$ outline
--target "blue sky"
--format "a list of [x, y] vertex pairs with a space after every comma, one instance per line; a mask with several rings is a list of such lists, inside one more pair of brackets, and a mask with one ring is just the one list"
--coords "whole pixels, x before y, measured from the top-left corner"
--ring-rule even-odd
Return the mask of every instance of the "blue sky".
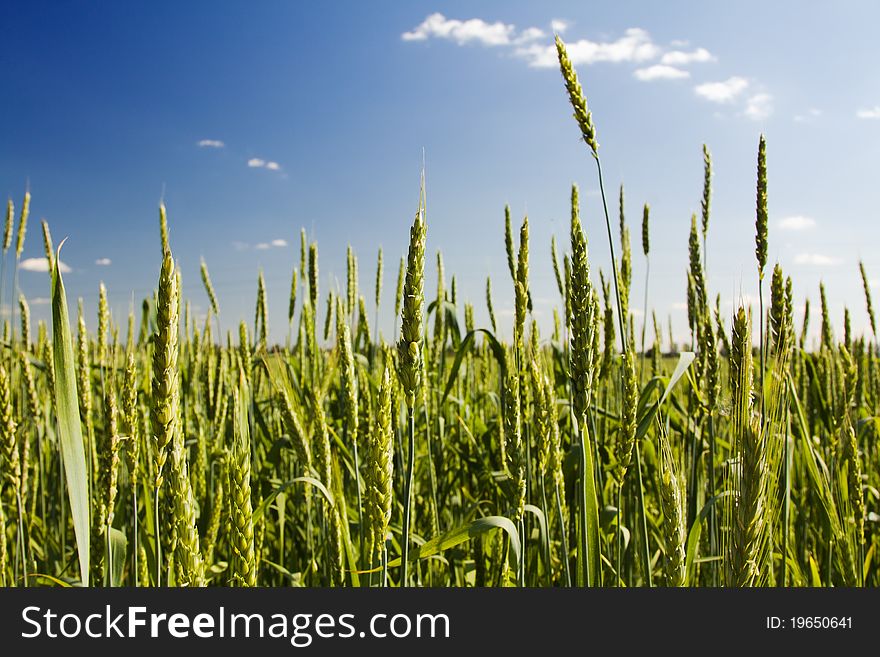
[[[824, 279], [837, 325], [847, 304], [859, 331], [867, 326], [857, 262], [863, 258], [870, 277], [880, 282], [877, 157], [880, 147], [880, 50], [874, 33], [880, 9], [872, 2], [608, 3], [343, 2], [27, 3], [3, 4], [4, 45], [0, 53], [0, 84], [3, 90], [0, 189], [19, 206], [26, 184], [34, 197], [24, 259], [42, 257], [38, 220], [48, 219], [56, 242], [67, 235], [62, 259], [72, 269], [65, 279], [70, 297], [84, 296], [91, 326], [99, 281], [107, 283], [115, 318], [123, 324], [133, 292], [136, 307], [156, 284], [159, 264], [157, 205], [164, 192], [174, 253], [183, 268], [184, 292], [200, 313], [208, 306], [197, 272], [201, 255], [207, 260], [220, 300], [224, 328], [252, 318], [258, 269], [265, 269], [273, 339], [284, 340], [290, 271], [298, 262], [300, 226], [319, 242], [321, 294], [345, 279], [345, 246], [350, 243], [359, 256], [361, 289], [371, 311], [376, 250], [385, 248], [383, 333], [393, 334], [392, 295], [417, 200], [422, 148], [426, 152], [429, 217], [429, 294], [435, 286], [434, 257], [442, 249], [447, 276], [456, 275], [460, 299], [475, 303], [478, 324], [485, 325], [484, 278], [491, 274], [503, 333], [509, 337], [512, 301], [503, 245], [503, 206], [509, 202], [517, 222], [528, 213], [531, 225], [532, 283], [536, 314], [546, 328], [557, 299], [549, 255], [550, 234], [566, 244], [569, 184], [580, 183], [593, 267], [609, 270], [594, 167], [578, 134], [550, 48], [554, 29], [568, 42], [593, 112], [614, 216], [618, 184], [625, 183], [627, 215], [635, 237], [633, 307], [642, 306], [644, 263], [637, 234], [643, 202], [652, 204], [651, 306], [685, 338], [686, 247], [691, 212], [698, 212], [702, 181], [701, 143], [708, 143], [715, 163], [714, 200], [708, 247], [709, 283], [731, 313], [733, 301], [756, 299], [753, 232], [755, 160], [759, 133], [767, 134], [771, 228], [769, 255], [794, 277], [798, 308], [806, 295], [818, 306], [818, 283]], [[20, 280], [36, 318], [48, 317], [46, 274], [23, 271]]]

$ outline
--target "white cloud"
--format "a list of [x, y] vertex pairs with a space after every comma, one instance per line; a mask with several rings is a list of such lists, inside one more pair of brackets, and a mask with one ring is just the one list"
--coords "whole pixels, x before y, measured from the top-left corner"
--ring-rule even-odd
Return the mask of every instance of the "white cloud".
[[280, 238], [276, 238], [268, 242], [260, 242], [252, 245], [248, 243], [240, 241], [233, 241], [232, 244], [233, 248], [237, 251], [257, 250], [262, 251], [269, 250], [273, 248], [280, 248], [288, 246], [288, 242], [284, 239]]
[[401, 38], [405, 41], [424, 41], [431, 37], [451, 40], [461, 45], [474, 42], [487, 46], [508, 45], [511, 41], [516, 28], [512, 25], [506, 24], [500, 22], [488, 23], [480, 19], [472, 19], [463, 21], [454, 19], [447, 19], [442, 13], [432, 13], [423, 22], [411, 31], [402, 33]]
[[675, 310], [687, 310], [687, 303], [683, 302], [677, 302], [672, 304], [672, 308]]
[[816, 224], [816, 221], [810, 217], [798, 215], [783, 218], [777, 223], [779, 230], [790, 231], [801, 231], [813, 228]]
[[524, 30], [516, 37], [515, 42], [521, 44], [526, 43], [540, 39], [546, 36], [544, 31], [536, 27], [529, 27]]
[[548, 45], [530, 44], [532, 45], [518, 47], [514, 52], [517, 56], [527, 61], [530, 67], [539, 68], [549, 68], [558, 66], [558, 62], [556, 49], [554, 45]]
[[[28, 258], [20, 262], [19, 268], [25, 271], [36, 272], [49, 272], [49, 265], [48, 260], [44, 257], [39, 258]], [[69, 273], [72, 271], [69, 266], [62, 262], [59, 263], [59, 268], [62, 273]]]
[[760, 121], [767, 119], [773, 113], [772, 96], [766, 93], [759, 93], [750, 97], [747, 101], [744, 112], [747, 117], [753, 120]]
[[221, 140], [207, 139], [203, 139], [199, 141], [198, 140], [197, 145], [202, 148], [221, 148], [225, 147], [225, 143]]
[[100, 266], [110, 266], [112, 263], [111, 259], [107, 258], [100, 258], [95, 261], [95, 265]]
[[[570, 59], [575, 66], [582, 64], [588, 65], [600, 62], [618, 63], [623, 62], [643, 62], [656, 58], [661, 50], [652, 40], [648, 32], [640, 28], [628, 28], [623, 36], [614, 41], [599, 42], [583, 39], [566, 43], [566, 49]], [[555, 45], [543, 46], [535, 46], [518, 49], [516, 54], [526, 59], [532, 67], [553, 67], [558, 65]]]
[[813, 108], [809, 108], [805, 113], [796, 115], [794, 117], [794, 122], [806, 123], [811, 122], [815, 119], [822, 115], [821, 109]]
[[677, 50], [668, 52], [663, 55], [661, 59], [662, 64], [673, 66], [681, 66], [693, 63], [699, 63], [715, 61], [715, 57], [710, 52], [704, 48], [698, 48], [695, 50], [688, 52]]
[[28, 300], [29, 305], [34, 306], [48, 305], [51, 303], [51, 299], [47, 297], [35, 297]]
[[567, 21], [560, 19], [555, 19], [551, 21], [551, 28], [554, 33], [558, 34], [562, 34], [568, 29], [569, 25]]
[[680, 79], [690, 77], [690, 72], [670, 66], [659, 64], [644, 68], [636, 69], [633, 74], [638, 80], [645, 81], [649, 81], [663, 79]]
[[279, 163], [272, 161], [267, 161], [260, 158], [252, 158], [247, 161], [247, 166], [251, 168], [264, 168], [268, 170], [275, 171], [280, 171], [281, 168]]
[[880, 104], [872, 108], [864, 109], [859, 109], [856, 113], [857, 118], [864, 119], [880, 119]]
[[696, 94], [712, 102], [721, 103], [726, 103], [733, 100], [747, 88], [749, 83], [745, 78], [734, 76], [724, 81], [705, 83], [695, 86], [695, 92]]
[[803, 265], [822, 266], [832, 266], [840, 263], [837, 259], [822, 254], [814, 253], [800, 253], [794, 257], [795, 264]]

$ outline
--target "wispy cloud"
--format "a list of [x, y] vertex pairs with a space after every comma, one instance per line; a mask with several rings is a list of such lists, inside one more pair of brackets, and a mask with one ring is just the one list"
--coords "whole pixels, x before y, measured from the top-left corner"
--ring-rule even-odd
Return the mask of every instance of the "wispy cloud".
[[744, 113], [747, 118], [758, 121], [764, 120], [770, 117], [773, 111], [772, 96], [767, 93], [759, 93], [750, 97], [747, 101]]
[[694, 63], [714, 62], [716, 58], [705, 48], [698, 48], [689, 52], [678, 50], [666, 52], [661, 59], [661, 64], [672, 66], [682, 66]]
[[873, 119], [875, 120], [880, 119], [880, 105], [873, 106], [875, 107], [864, 109], [859, 109], [856, 113], [857, 118], [862, 119]]
[[529, 43], [545, 37], [546, 33], [542, 29], [535, 27], [531, 27], [522, 31], [515, 39], [515, 43], [520, 44]]
[[[21, 261], [19, 265], [19, 269], [31, 272], [49, 272], [49, 261], [44, 257], [39, 258], [28, 258]], [[69, 273], [72, 271], [70, 267], [63, 262], [59, 262], [59, 268], [62, 273]]]
[[638, 80], [645, 81], [679, 79], [691, 77], [689, 72], [672, 66], [662, 64], [658, 64], [643, 68], [636, 69], [633, 74]]
[[733, 76], [724, 81], [712, 82], [700, 84], [695, 87], [695, 93], [699, 96], [714, 103], [727, 103], [732, 101], [738, 97], [749, 85], [748, 80], [738, 76]]
[[471, 43], [478, 43], [485, 46], [495, 46], [511, 44], [515, 31], [515, 26], [500, 22], [488, 23], [480, 19], [459, 20], [455, 19], [447, 19], [442, 13], [432, 13], [422, 23], [409, 32], [404, 32], [400, 37], [405, 41], [423, 41], [433, 37], [451, 40], [461, 45]]
[[51, 299], [47, 297], [35, 297], [28, 300], [29, 305], [34, 306], [48, 305], [51, 303]]
[[197, 144], [200, 148], [215, 148], [217, 149], [225, 147], [225, 143], [221, 140], [209, 139], [203, 139], [197, 142]]
[[567, 30], [569, 26], [568, 22], [562, 19], [555, 19], [551, 21], [551, 28], [554, 33], [559, 34], [563, 34]]
[[264, 168], [268, 170], [275, 171], [279, 171], [281, 168], [280, 164], [274, 161], [269, 161], [259, 158], [254, 157], [247, 161], [247, 166], [251, 168]]
[[95, 261], [95, 265], [100, 266], [109, 266], [113, 263], [112, 262], [110, 258], [100, 258]]
[[806, 252], [796, 255], [794, 259], [795, 264], [801, 265], [822, 266], [833, 266], [839, 264], [839, 260], [822, 254]]
[[288, 246], [288, 242], [284, 239], [280, 238], [276, 238], [268, 242], [260, 242], [252, 245], [248, 243], [240, 241], [233, 241], [232, 244], [233, 248], [237, 251], [244, 251], [252, 249], [262, 251], [274, 248], [282, 248]]
[[777, 227], [781, 230], [786, 231], [803, 231], [815, 227], [816, 222], [813, 218], [801, 215], [796, 215], [783, 218], [777, 223]]

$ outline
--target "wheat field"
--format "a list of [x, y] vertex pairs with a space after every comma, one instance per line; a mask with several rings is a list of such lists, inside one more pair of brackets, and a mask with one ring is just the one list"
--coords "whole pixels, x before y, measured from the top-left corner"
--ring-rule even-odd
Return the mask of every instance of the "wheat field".
[[[487, 326], [474, 326], [474, 305], [457, 297], [455, 280], [426, 260], [425, 241], [431, 224], [421, 192], [394, 289], [382, 289], [384, 255], [378, 251], [375, 284], [359, 285], [357, 255], [349, 247], [345, 289], [338, 293], [318, 289], [319, 246], [302, 234], [287, 301], [290, 336], [282, 344], [269, 341], [264, 274], [257, 275], [254, 318], [241, 321], [237, 335], [220, 333], [221, 304], [202, 260], [203, 296], [184, 299], [179, 266], [173, 255], [174, 222], [161, 205], [156, 255], [162, 269], [154, 291], [122, 326], [111, 318], [104, 285], [98, 291], [97, 331], [88, 332], [82, 307], [70, 311], [56, 247], [46, 222], [41, 226], [52, 294], [52, 324], [31, 327], [27, 298], [16, 295], [17, 310], [4, 324], [0, 369], [0, 586], [415, 586], [437, 587], [876, 586], [880, 483], [877, 411], [880, 406], [880, 356], [867, 273], [860, 267], [865, 303], [847, 310], [844, 336], [835, 335], [821, 288], [821, 343], [814, 349], [806, 341], [810, 312], [793, 317], [793, 280], [768, 261], [766, 141], [760, 136], [757, 150], [754, 275], [761, 293], [758, 305], [723, 314], [721, 298], [708, 298], [705, 250], [711, 215], [712, 160], [705, 146], [701, 215], [692, 217], [687, 268], [689, 346], [679, 351], [652, 313], [650, 296], [631, 298], [633, 259], [650, 262], [650, 207], [643, 207], [634, 251], [621, 190], [618, 222], [608, 216], [596, 128], [562, 40], [557, 39], [560, 70], [584, 146], [585, 166], [596, 166], [606, 222], [587, 237], [579, 214], [578, 187], [572, 187], [570, 231], [549, 244], [530, 244], [528, 218], [517, 227], [506, 209], [502, 230], [515, 297], [512, 340], [499, 341], [490, 279], [486, 281]], [[559, 293], [552, 334], [540, 335], [533, 317], [529, 280], [531, 252], [541, 267], [552, 266]], [[23, 253], [30, 194], [18, 209], [8, 201], [3, 244], [3, 278]], [[381, 337], [369, 315], [393, 306], [398, 322], [392, 340]], [[589, 248], [611, 250], [612, 272], [591, 271]], [[849, 313], [868, 313], [871, 335], [852, 334]], [[653, 319], [653, 330], [634, 330], [636, 310]], [[190, 304], [207, 300], [210, 310], [197, 324]], [[425, 277], [437, 276], [437, 297], [426, 298]]]

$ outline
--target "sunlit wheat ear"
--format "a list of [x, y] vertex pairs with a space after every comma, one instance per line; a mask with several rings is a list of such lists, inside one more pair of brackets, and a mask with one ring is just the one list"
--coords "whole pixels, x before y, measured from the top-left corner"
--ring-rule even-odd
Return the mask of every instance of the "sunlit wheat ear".
[[127, 361], [124, 379], [122, 405], [123, 416], [127, 434], [124, 440], [123, 449], [130, 487], [134, 491], [138, 485], [139, 471], [139, 457], [140, 447], [137, 366], [134, 353], [130, 351], [127, 356]]
[[220, 531], [223, 512], [227, 502], [225, 481], [227, 480], [226, 467], [227, 458], [219, 457], [217, 461], [217, 472], [210, 513], [206, 527], [204, 538], [202, 542], [205, 567], [209, 568], [213, 565], [215, 551]]
[[576, 416], [580, 420], [586, 412], [592, 395], [594, 376], [591, 365], [594, 361], [592, 328], [594, 307], [591, 301], [593, 290], [591, 281], [586, 238], [583, 231], [579, 217], [577, 186], [572, 186], [571, 247], [571, 273], [567, 288], [571, 299], [571, 355], [572, 401]]
[[11, 246], [14, 226], [14, 203], [10, 197], [7, 201], [3, 242], [3, 249], [4, 253], [8, 251]]
[[332, 325], [334, 310], [334, 295], [332, 291], [328, 293], [325, 314], [325, 320], [323, 334], [323, 338], [325, 341], [329, 340], [330, 330]]
[[156, 488], [161, 488], [166, 472], [165, 468], [169, 449], [177, 428], [179, 409], [179, 383], [177, 366], [178, 352], [178, 292], [173, 259], [170, 251], [165, 251], [159, 281], [156, 315], [156, 332], [153, 337], [153, 362], [151, 422], [155, 443], [155, 454]]
[[565, 294], [565, 288], [557, 254], [557, 248], [555, 235], [551, 237], [551, 256], [555, 279], [556, 281], [559, 294], [564, 300]]
[[345, 425], [348, 438], [352, 441], [357, 441], [358, 411], [357, 382], [351, 340], [351, 335], [341, 298], [337, 302], [336, 315], [337, 345], [340, 373], [340, 385], [343, 397]]
[[759, 275], [762, 280], [767, 261], [768, 235], [767, 175], [766, 158], [766, 140], [762, 133], [759, 142], [757, 173], [756, 200], [756, 255]]
[[160, 202], [159, 209], [160, 234], [161, 246], [163, 255], [170, 250], [169, 243], [166, 207], [164, 202]]
[[820, 297], [821, 325], [821, 346], [830, 349], [834, 348], [834, 339], [832, 325], [830, 318], [824, 283], [821, 280], [819, 285]]
[[[438, 307], [446, 300], [445, 275], [445, 271], [442, 253], [438, 250], [436, 257], [437, 273], [436, 303]], [[445, 313], [441, 312], [435, 312], [434, 317], [434, 339], [433, 346], [435, 350], [440, 350], [442, 341], [445, 337], [444, 321], [445, 317]]]
[[415, 397], [421, 382], [423, 364], [422, 355], [422, 335], [424, 292], [424, 270], [426, 235], [426, 226], [421, 210], [417, 213], [410, 231], [410, 244], [408, 253], [401, 322], [401, 333], [398, 345], [398, 374], [408, 406], [413, 407], [415, 403]]
[[376, 271], [375, 290], [375, 307], [378, 309], [380, 305], [383, 282], [383, 249], [380, 247], [378, 251]]
[[20, 260], [24, 245], [30, 208], [31, 195], [29, 191], [26, 191], [24, 197], [20, 213], [16, 242], [16, 258]]
[[347, 248], [347, 276], [346, 280], [347, 284], [346, 304], [345, 308], [347, 317], [353, 317], [356, 309], [358, 285], [358, 268], [356, 255], [350, 245]]
[[707, 146], [703, 144], [702, 149], [703, 153], [704, 171], [704, 178], [703, 193], [701, 201], [701, 225], [704, 242], [706, 237], [708, 229], [710, 216], [712, 189], [711, 185], [712, 177], [712, 165], [711, 154]]
[[255, 586], [257, 581], [253, 513], [251, 497], [251, 448], [247, 416], [247, 404], [248, 388], [242, 375], [239, 385], [233, 388], [233, 400], [235, 424], [234, 433], [235, 437], [230, 458], [228, 462], [229, 480], [230, 546], [233, 558], [231, 573], [231, 581], [233, 585], [250, 587]]
[[765, 461], [766, 447], [763, 432], [752, 416], [752, 397], [753, 367], [751, 318], [741, 306], [735, 317], [731, 339], [731, 358], [732, 412], [733, 430], [736, 443], [735, 450], [738, 460], [738, 475], [736, 485], [736, 496], [730, 550], [731, 584], [735, 586], [750, 586], [758, 575], [758, 563], [765, 523], [765, 481], [767, 465]]
[[524, 338], [526, 314], [528, 310], [529, 292], [529, 226], [528, 217], [525, 217], [521, 226], [519, 247], [517, 258], [516, 276], [514, 280], [515, 294], [515, 348], [522, 352]]
[[598, 144], [596, 140], [596, 132], [588, 106], [576, 73], [569, 58], [564, 43], [557, 34], [555, 41], [560, 68], [574, 113], [574, 117], [581, 131], [582, 137], [590, 149], [594, 157], [598, 157]]
[[0, 432], [2, 432], [2, 445], [0, 445], [0, 457], [2, 464], [2, 479], [11, 489], [16, 496], [20, 493], [21, 475], [21, 467], [16, 435], [17, 424], [13, 414], [12, 399], [8, 372], [4, 366], [0, 364]]
[[[0, 532], [0, 586], [4, 587], [8, 586], [7, 573], [9, 566], [9, 555], [6, 531]], [[0, 523], [5, 529], [7, 520], [4, 509], [4, 505], [0, 503]]]
[[265, 351], [267, 347], [268, 326], [267, 325], [268, 314], [265, 281], [262, 269], [259, 270], [258, 277], [258, 283], [257, 298], [255, 312], [255, 319], [254, 323], [255, 329], [256, 351]]
[[781, 266], [777, 263], [774, 267], [771, 279], [770, 327], [771, 331], [769, 340], [772, 340], [773, 348], [774, 352], [778, 350], [783, 338], [783, 329], [785, 325], [785, 321], [788, 314], [785, 284]]
[[306, 269], [306, 261], [308, 249], [307, 237], [305, 228], [301, 228], [300, 233], [300, 255], [299, 268], [304, 278], [305, 277]]
[[603, 350], [601, 360], [601, 368], [598, 374], [600, 380], [610, 376], [615, 356], [616, 338], [614, 311], [611, 299], [611, 292], [610, 283], [607, 282], [602, 271], [600, 269], [600, 286], [602, 293], [604, 310], [603, 317]]
[[295, 312], [298, 289], [298, 270], [294, 267], [292, 273], [288, 309], [288, 323], [292, 324]]
[[666, 556], [666, 585], [672, 587], [680, 587], [686, 584], [686, 514], [685, 486], [682, 473], [673, 453], [666, 431], [661, 429], [659, 488], [659, 499], [664, 518], [663, 527], [663, 537]]
[[105, 362], [105, 358], [107, 354], [107, 336], [109, 321], [109, 310], [107, 298], [107, 291], [105, 286], [102, 281], [99, 285], [98, 317], [97, 328], [97, 361], [99, 366], [103, 366]]
[[401, 305], [403, 297], [403, 292], [406, 274], [406, 269], [405, 258], [400, 257], [397, 281], [395, 294], [394, 317], [400, 317]]
[[312, 308], [316, 308], [319, 291], [319, 281], [318, 283], [319, 272], [318, 249], [317, 242], [312, 242], [309, 247], [308, 266], [309, 294], [309, 302]]
[[616, 462], [614, 472], [614, 478], [621, 487], [630, 464], [636, 437], [636, 428], [637, 421], [636, 412], [638, 404], [638, 382], [632, 350], [627, 352], [622, 356], [623, 380], [623, 396], [621, 402], [621, 413], [619, 433], [615, 445], [615, 454]]
[[393, 443], [394, 431], [391, 412], [391, 396], [392, 382], [389, 370], [387, 366], [383, 371], [379, 386], [375, 418], [368, 439], [365, 478], [366, 491], [365, 502], [370, 529], [369, 536], [370, 553], [377, 556], [381, 554], [390, 521], [392, 508]]
[[689, 274], [693, 279], [695, 299], [694, 300], [695, 305], [693, 310], [695, 319], [706, 306], [707, 300], [706, 286], [703, 269], [703, 264], [701, 256], [701, 247], [697, 225], [696, 215], [692, 215], [689, 237]]
[[509, 205], [505, 205], [504, 211], [505, 217], [505, 248], [510, 275], [512, 280], [516, 280], [516, 271], [513, 236], [512, 234], [511, 215]]
[[487, 310], [491, 328], [493, 333], [497, 333], [497, 328], [495, 316], [492, 299], [491, 277], [487, 277], [486, 282], [486, 298]]
[[869, 279], [868, 279], [863, 262], [861, 260], [859, 263], [860, 274], [863, 286], [867, 312], [869, 317], [872, 334], [875, 340], [877, 339], [877, 333], [875, 317], [871, 296]]
[[217, 298], [208, 270], [205, 260], [203, 257], [200, 261], [200, 270], [201, 278], [213, 312], [219, 316], [220, 312]]
[[504, 410], [503, 427], [504, 443], [502, 447], [502, 461], [509, 472], [512, 480], [512, 517], [518, 522], [523, 518], [526, 494], [525, 466], [526, 468], [525, 447], [522, 439], [521, 424], [519, 374], [516, 369], [514, 359], [509, 355], [506, 375], [504, 379]]
[[49, 264], [49, 270], [52, 271], [54, 267], [53, 261], [54, 255], [52, 239], [48, 223], [44, 218], [41, 223], [45, 256]]
[[25, 351], [30, 350], [30, 309], [24, 294], [19, 294], [19, 304], [21, 332], [21, 341]]

